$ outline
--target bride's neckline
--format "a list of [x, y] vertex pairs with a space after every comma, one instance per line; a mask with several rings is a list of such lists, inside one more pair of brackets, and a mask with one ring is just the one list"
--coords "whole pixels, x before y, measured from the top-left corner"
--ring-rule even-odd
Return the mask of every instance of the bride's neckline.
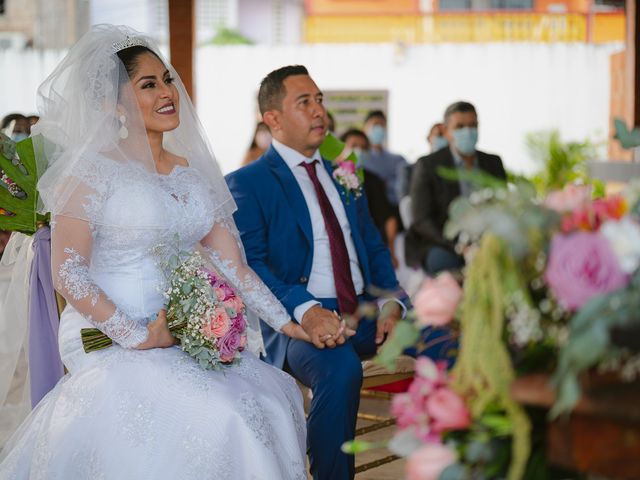
[[[174, 164], [169, 172], [165, 173], [161, 173], [156, 170], [151, 172], [141, 163], [130, 162], [129, 166], [140, 169], [147, 172], [160, 177], [172, 177], [180, 171], [190, 169], [191, 167], [187, 161], [187, 165], [183, 165], [179, 163]], [[125, 166], [128, 165], [124, 162], [102, 153], [100, 156], [109, 161], [117, 165]]]

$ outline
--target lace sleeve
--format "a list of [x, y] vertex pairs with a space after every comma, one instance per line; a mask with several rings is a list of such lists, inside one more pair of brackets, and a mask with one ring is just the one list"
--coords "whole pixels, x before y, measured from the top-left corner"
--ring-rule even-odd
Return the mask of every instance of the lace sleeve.
[[91, 278], [90, 265], [92, 238], [90, 227], [87, 221], [65, 216], [57, 215], [52, 223], [52, 274], [55, 288], [76, 310], [82, 314], [97, 328], [107, 335], [114, 341], [126, 348], [133, 348], [145, 341], [148, 335], [148, 331], [146, 327], [127, 317], [106, 295]]
[[216, 221], [211, 230], [201, 242], [203, 246], [207, 256], [216, 268], [229, 282], [240, 295], [248, 309], [253, 310], [262, 320], [279, 332], [283, 326], [289, 322], [290, 318], [285, 308], [251, 268], [247, 264], [239, 234], [233, 220], [229, 218]]

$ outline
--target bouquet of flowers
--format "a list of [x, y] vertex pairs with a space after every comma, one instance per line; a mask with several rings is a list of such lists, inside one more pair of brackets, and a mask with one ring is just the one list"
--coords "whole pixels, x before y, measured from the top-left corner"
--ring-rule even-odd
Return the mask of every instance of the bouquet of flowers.
[[[395, 453], [407, 457], [407, 477], [411, 480], [474, 478], [531, 478], [532, 472], [547, 472], [544, 450], [544, 413], [528, 411], [512, 398], [511, 383], [519, 376], [536, 371], [550, 373], [556, 399], [550, 418], [572, 411], [581, 393], [580, 377], [589, 370], [616, 372], [622, 382], [640, 378], [640, 353], [613, 340], [615, 331], [640, 327], [640, 184], [630, 184], [624, 192], [599, 198], [589, 186], [569, 185], [541, 196], [527, 182], [475, 191], [470, 198], [459, 198], [452, 206], [445, 234], [457, 240], [457, 249], [467, 258], [463, 292], [449, 273], [425, 281], [415, 298], [409, 320], [398, 325], [381, 350], [377, 361], [387, 364], [405, 348], [414, 344], [422, 327], [449, 325], [460, 329], [460, 352], [450, 374], [426, 360], [418, 359], [415, 378], [407, 393], [395, 397], [391, 408], [399, 429], [387, 446]], [[344, 448], [353, 453], [377, 446], [355, 441]]]
[[[170, 331], [179, 340], [180, 348], [191, 356], [205, 369], [218, 369], [238, 362], [247, 342], [246, 333], [245, 308], [242, 301], [224, 279], [206, 266], [204, 259], [198, 252], [190, 253], [178, 252], [169, 256], [167, 261], [161, 264], [163, 271], [168, 272], [167, 285], [164, 295], [167, 300], [167, 320]], [[85, 353], [112, 346], [112, 340], [97, 329], [82, 329], [81, 333]]]

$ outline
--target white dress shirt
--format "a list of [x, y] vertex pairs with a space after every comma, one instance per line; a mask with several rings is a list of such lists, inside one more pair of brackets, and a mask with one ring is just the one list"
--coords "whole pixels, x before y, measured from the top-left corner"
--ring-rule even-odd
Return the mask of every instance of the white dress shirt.
[[[312, 265], [306, 290], [317, 298], [337, 298], [334, 279], [329, 240], [316, 192], [313, 184], [306, 169], [299, 164], [303, 162], [310, 163], [318, 159], [315, 168], [318, 178], [333, 208], [342, 230], [350, 261], [351, 276], [357, 296], [364, 292], [364, 281], [361, 271], [354, 243], [351, 236], [351, 228], [340, 196], [332, 179], [325, 168], [318, 150], [314, 154], [310, 159], [295, 150], [273, 139], [272, 145], [291, 170], [303, 194], [310, 215], [313, 237], [313, 254]], [[294, 317], [299, 323], [308, 309], [320, 303], [312, 300], [297, 306], [294, 310]]]

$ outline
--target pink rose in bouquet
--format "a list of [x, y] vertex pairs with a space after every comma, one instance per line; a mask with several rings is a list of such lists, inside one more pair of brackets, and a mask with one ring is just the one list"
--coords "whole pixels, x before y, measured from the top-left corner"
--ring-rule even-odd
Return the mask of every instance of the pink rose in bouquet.
[[416, 296], [414, 303], [414, 310], [421, 326], [442, 326], [447, 324], [453, 319], [458, 305], [462, 297], [462, 290], [457, 282], [449, 272], [445, 272], [434, 278], [426, 278]]
[[573, 211], [586, 205], [591, 200], [591, 187], [583, 185], [566, 185], [563, 189], [550, 192], [546, 197], [543, 204], [548, 208], [556, 211], [562, 213]]
[[225, 301], [224, 299], [224, 304], [225, 308], [232, 310], [236, 312], [241, 312], [244, 307], [242, 300], [238, 297], [234, 295], [235, 296], [228, 297]]
[[239, 332], [243, 332], [245, 330], [246, 326], [246, 322], [243, 315], [239, 313], [232, 319], [231, 328]]
[[209, 313], [209, 322], [203, 325], [203, 333], [208, 339], [219, 338], [226, 334], [231, 325], [231, 321], [225, 309], [220, 307], [216, 307]]
[[400, 430], [411, 429], [415, 437], [424, 442], [441, 442], [442, 435], [445, 431], [467, 429], [470, 424], [470, 414], [461, 397], [449, 388], [446, 373], [446, 364], [443, 362], [437, 365], [430, 359], [426, 357], [420, 357], [416, 363], [416, 375], [407, 392], [395, 395], [391, 405], [391, 413], [397, 420], [397, 424]]
[[564, 307], [572, 311], [580, 308], [594, 296], [610, 292], [626, 285], [628, 278], [621, 268], [615, 255], [606, 239], [598, 233], [582, 232], [575, 232], [568, 235], [556, 234], [552, 240], [549, 258], [545, 273], [545, 279], [553, 294]]
[[234, 329], [230, 329], [223, 337], [218, 340], [218, 347], [220, 355], [220, 359], [224, 362], [231, 362], [235, 358], [236, 352], [240, 350], [242, 337], [241, 333]]
[[608, 220], [616, 220], [621, 218], [627, 210], [627, 204], [623, 197], [619, 196], [613, 196], [602, 198], [585, 204], [563, 216], [561, 223], [561, 228], [562, 232], [567, 233], [577, 230], [590, 231], [595, 231], [599, 229], [602, 223]]
[[355, 174], [356, 170], [355, 163], [350, 161], [339, 161], [338, 163], [338, 167], [342, 169], [346, 172], [348, 173]]
[[426, 403], [426, 410], [432, 420], [432, 426], [433, 430], [440, 433], [445, 431], [465, 429], [469, 427], [471, 422], [470, 413], [463, 400], [457, 393], [448, 388], [444, 387], [438, 389], [427, 398]]
[[405, 473], [407, 480], [437, 480], [444, 469], [448, 466], [456, 461], [457, 457], [456, 453], [451, 449], [446, 446], [438, 444], [427, 444], [417, 450], [409, 456], [405, 469]]

